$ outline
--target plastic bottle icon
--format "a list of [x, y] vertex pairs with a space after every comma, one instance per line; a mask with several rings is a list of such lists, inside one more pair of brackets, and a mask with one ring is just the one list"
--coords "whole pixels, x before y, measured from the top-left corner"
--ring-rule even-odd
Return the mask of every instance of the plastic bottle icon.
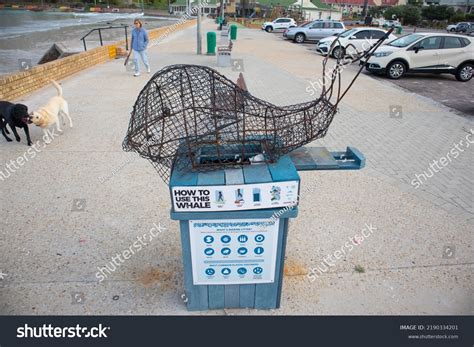
[[253, 188], [253, 201], [255, 202], [259, 202], [261, 201], [260, 188]]

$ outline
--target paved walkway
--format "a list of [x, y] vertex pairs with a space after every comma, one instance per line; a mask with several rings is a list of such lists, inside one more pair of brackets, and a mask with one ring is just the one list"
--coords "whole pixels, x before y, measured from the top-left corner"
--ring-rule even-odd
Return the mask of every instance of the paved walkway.
[[[325, 139], [314, 143], [339, 151], [349, 145], [357, 147], [367, 156], [367, 167], [361, 172], [302, 172], [302, 200], [299, 217], [291, 222], [287, 251], [287, 268], [280, 311], [221, 310], [208, 312], [216, 314], [473, 314], [472, 303], [473, 156], [472, 145], [416, 189], [409, 183], [418, 175], [428, 171], [431, 162], [445, 156], [474, 126], [471, 120], [458, 116], [445, 107], [384, 82], [362, 75], [345, 99]], [[133, 103], [150, 75], [134, 78], [125, 72], [122, 59], [89, 69], [63, 81], [64, 95], [69, 102], [74, 125], [32, 156], [26, 153], [26, 143], [7, 143], [1, 138], [0, 161], [2, 165], [23, 155], [29, 159], [2, 182], [2, 232], [0, 236], [0, 271], [7, 274], [0, 281], [0, 314], [187, 314], [183, 300], [183, 284], [178, 224], [169, 219], [169, 191], [148, 162], [120, 149]], [[311, 99], [311, 84], [321, 76], [321, 58], [304, 47], [283, 42], [278, 38], [259, 30], [240, 29], [233, 55], [243, 67], [250, 93], [277, 104], [291, 104]], [[216, 65], [216, 57], [195, 55], [195, 28], [174, 34], [149, 51], [154, 71], [170, 64], [181, 63]], [[112, 261], [112, 257], [133, 245], [138, 236], [148, 233], [155, 223], [167, 228], [122, 264], [101, 283], [96, 276], [97, 270]], [[306, 275], [309, 269], [321, 266], [321, 262], [362, 231], [369, 224], [376, 230], [312, 282]], [[34, 109], [55, 93], [53, 87], [44, 89], [22, 100]], [[223, 67], [222, 72], [232, 79], [237, 79], [238, 71]], [[40, 140], [42, 132], [35, 128], [31, 130], [33, 141]], [[354, 266], [363, 266], [365, 273], [354, 272]], [[207, 21], [203, 27], [210, 29], [215, 25]], [[348, 69], [345, 78], [354, 74]]]

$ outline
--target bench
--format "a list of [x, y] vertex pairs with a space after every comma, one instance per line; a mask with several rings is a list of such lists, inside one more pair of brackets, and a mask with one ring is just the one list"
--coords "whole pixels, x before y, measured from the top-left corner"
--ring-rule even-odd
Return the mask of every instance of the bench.
[[217, 65], [220, 67], [230, 67], [231, 65], [231, 55], [233, 44], [231, 40], [229, 40], [229, 44], [225, 46], [218, 46], [217, 49]]

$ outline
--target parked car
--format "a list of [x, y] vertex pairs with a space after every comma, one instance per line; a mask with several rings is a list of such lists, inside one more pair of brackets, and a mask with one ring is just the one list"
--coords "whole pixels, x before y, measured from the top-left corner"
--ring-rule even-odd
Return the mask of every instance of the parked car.
[[[327, 37], [321, 40], [317, 43], [316, 50], [319, 54], [325, 55], [329, 54], [335, 58], [341, 58], [347, 55], [351, 55], [368, 50], [371, 45], [375, 43], [386, 34], [386, 30], [370, 27], [361, 27], [359, 28], [353, 28], [342, 33], [337, 36]], [[390, 34], [387, 40], [387, 42], [394, 40], [397, 36]], [[339, 44], [331, 48], [332, 43], [339, 37]]]
[[397, 28], [401, 27], [401, 23], [397, 20], [385, 20], [383, 24], [383, 27], [386, 28]]
[[455, 29], [455, 32], [462, 32], [460, 33], [466, 32], [472, 23], [468, 22], [462, 22], [458, 24]]
[[474, 36], [474, 23], [473, 24], [472, 23], [466, 31], [465, 34], [470, 36]]
[[266, 30], [268, 32], [272, 32], [273, 30], [277, 30], [286, 29], [291, 27], [295, 27], [297, 26], [295, 21], [291, 18], [278, 18], [271, 22], [265, 22], [263, 23], [261, 28], [262, 30]]
[[449, 32], [454, 32], [456, 31], [456, 27], [463, 22], [459, 22], [455, 24], [451, 24], [446, 27], [446, 31]]
[[371, 26], [377, 27], [381, 26], [381, 21], [378, 19], [373, 19], [371, 23]]
[[378, 48], [369, 59], [362, 61], [368, 71], [381, 74], [385, 74], [392, 79], [399, 79], [407, 72], [435, 73], [436, 74], [447, 73], [455, 75], [457, 80], [464, 82], [469, 81], [472, 77], [474, 70], [474, 39], [468, 37], [450, 34], [430, 33], [413, 33], [399, 38], [384, 46]]
[[319, 40], [323, 38], [344, 32], [346, 30], [344, 24], [340, 22], [328, 20], [315, 20], [308, 25], [301, 27], [296, 27], [290, 28], [282, 35], [285, 37], [294, 41], [298, 43], [302, 43], [307, 40]]

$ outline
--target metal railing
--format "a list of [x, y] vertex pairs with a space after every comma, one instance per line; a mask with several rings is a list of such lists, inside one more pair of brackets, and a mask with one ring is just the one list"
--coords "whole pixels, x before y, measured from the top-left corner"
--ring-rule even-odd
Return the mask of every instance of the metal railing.
[[88, 33], [81, 38], [83, 42], [84, 48], [86, 52], [87, 50], [86, 41], [85, 39], [92, 33], [96, 31], [98, 31], [99, 35], [100, 45], [103, 46], [102, 31], [102, 30], [117, 29], [124, 29], [125, 33], [126, 49], [128, 52], [128, 32], [127, 34], [128, 25], [123, 24], [119, 26], [113, 26], [98, 28], [91, 29]]

